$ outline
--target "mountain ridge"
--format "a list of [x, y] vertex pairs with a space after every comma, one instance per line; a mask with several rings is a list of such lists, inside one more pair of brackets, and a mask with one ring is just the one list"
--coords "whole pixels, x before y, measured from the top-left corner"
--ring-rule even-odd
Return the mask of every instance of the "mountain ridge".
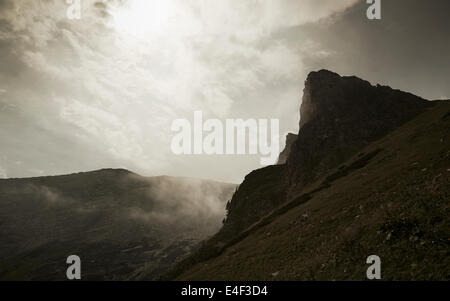
[[198, 243], [218, 230], [225, 215], [225, 205], [237, 185], [196, 179], [164, 177], [143, 177], [124, 169], [104, 169], [95, 171], [56, 176], [0, 180], [0, 245], [0, 280], [65, 280], [66, 256], [77, 254], [83, 262], [83, 280], [109, 280], [152, 279], [163, 273], [175, 263], [197, 248]]
[[[342, 77], [332, 72], [323, 70], [310, 73], [305, 84], [305, 92], [301, 110], [300, 132], [287, 160], [287, 164], [273, 166], [254, 171], [247, 176], [227, 206], [228, 212], [227, 218], [221, 230], [193, 255], [184, 260], [174, 271], [166, 275], [167, 279], [202, 279], [241, 280], [248, 279], [271, 280], [270, 272], [260, 277], [254, 274], [258, 269], [246, 265], [249, 270], [245, 272], [237, 266], [234, 270], [232, 262], [228, 264], [223, 260], [236, 252], [236, 246], [253, 239], [256, 235], [289, 213], [307, 205], [330, 187], [357, 172], [390, 150], [384, 150], [387, 146], [373, 149], [367, 153], [361, 151], [393, 133], [406, 124], [410, 123], [431, 111], [438, 115], [436, 107], [443, 109], [450, 102], [429, 102], [412, 94], [392, 89], [386, 86], [373, 86], [368, 82], [355, 77]], [[281, 245], [265, 246], [270, 249], [270, 254], [280, 254]], [[310, 106], [316, 97], [321, 97], [322, 104]], [[334, 140], [327, 144], [329, 136], [334, 134]], [[214, 267], [215, 275], [201, 271], [210, 271]], [[253, 261], [263, 259], [261, 253]], [[358, 113], [356, 117], [347, 112]], [[255, 252], [247, 249], [248, 255]], [[241, 260], [236, 265], [245, 265]], [[381, 105], [375, 108], [373, 102]], [[334, 101], [333, 105], [329, 106], [329, 101]], [[316, 143], [324, 140], [326, 144]], [[354, 126], [360, 126], [355, 131]], [[313, 161], [314, 156], [319, 159]]]
[[[305, 187], [329, 170], [346, 160], [371, 141], [375, 140], [420, 113], [434, 104], [408, 93], [392, 89], [386, 86], [373, 86], [368, 82], [353, 76], [349, 77], [342, 77], [335, 73], [327, 70], [309, 73], [305, 86], [303, 100], [300, 110], [300, 128], [299, 133], [292, 145], [284, 166], [268, 167], [268, 169], [277, 170], [276, 174], [272, 180], [263, 180], [268, 175], [261, 170], [249, 174], [239, 188], [238, 193], [246, 187], [253, 175], [262, 175], [254, 177], [257, 182], [264, 181], [267, 186], [255, 188], [244, 197], [233, 197], [229, 206], [227, 221], [221, 231], [227, 232], [229, 227], [234, 231], [241, 231], [259, 219], [271, 210], [285, 202], [293, 199], [304, 192]], [[247, 222], [237, 229], [234, 220], [243, 221], [243, 211], [247, 213], [250, 217]], [[396, 101], [395, 109], [403, 111], [399, 113], [388, 111]], [[382, 108], [377, 108], [370, 102], [383, 103]], [[242, 201], [254, 194], [253, 202]], [[370, 124], [366, 125], [370, 114], [373, 116]], [[281, 182], [276, 185], [278, 189], [273, 189], [273, 182]], [[387, 95], [387, 99], [380, 98], [379, 94]], [[358, 130], [362, 133], [355, 138]]]

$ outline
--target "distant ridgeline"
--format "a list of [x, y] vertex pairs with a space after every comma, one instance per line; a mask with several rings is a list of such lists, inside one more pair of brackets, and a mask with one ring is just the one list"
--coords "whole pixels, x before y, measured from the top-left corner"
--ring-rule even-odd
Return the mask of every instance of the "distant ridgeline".
[[195, 249], [198, 243], [218, 231], [225, 214], [225, 206], [237, 185], [185, 178], [165, 177], [144, 177], [123, 169], [106, 169], [97, 171], [61, 176], [0, 180], [0, 280], [66, 280], [66, 260], [69, 255], [77, 255], [81, 260], [81, 280], [126, 280], [153, 279], [163, 273]]

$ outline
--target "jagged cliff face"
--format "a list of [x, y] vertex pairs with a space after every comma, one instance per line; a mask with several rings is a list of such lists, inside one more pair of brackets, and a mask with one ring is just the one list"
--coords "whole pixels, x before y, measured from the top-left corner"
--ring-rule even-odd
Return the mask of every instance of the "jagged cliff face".
[[228, 217], [220, 234], [226, 237], [245, 229], [282, 204], [293, 199], [299, 195], [312, 183], [348, 159], [365, 146], [391, 131], [431, 106], [431, 103], [417, 96], [384, 86], [373, 86], [368, 82], [356, 77], [344, 77], [326, 70], [309, 73], [305, 84], [303, 100], [300, 110], [300, 134], [288, 136], [287, 147], [280, 156], [280, 164], [286, 159], [286, 164], [264, 168], [253, 172], [247, 176], [228, 206]]
[[[254, 171], [247, 176], [227, 206], [229, 212], [221, 231], [203, 245], [195, 255], [187, 259], [168, 275], [168, 279], [215, 280], [283, 280], [358, 280], [365, 279], [365, 266], [359, 264], [375, 251], [384, 258], [386, 279], [448, 279], [448, 244], [448, 184], [450, 156], [448, 134], [449, 102], [429, 102], [417, 96], [382, 86], [373, 86], [368, 82], [355, 77], [343, 77], [325, 70], [309, 74], [305, 86], [299, 133], [290, 149], [286, 163]], [[419, 269], [415, 268], [421, 261], [428, 261]]]
[[286, 136], [286, 145], [283, 151], [280, 153], [279, 158], [277, 164], [285, 164], [290, 153], [292, 145], [294, 144], [297, 139], [298, 136], [296, 134], [290, 133]]
[[335, 73], [325, 70], [310, 73], [305, 83], [304, 94], [300, 112], [300, 128], [298, 138], [291, 148], [290, 154], [287, 160], [287, 177], [288, 199], [302, 192], [305, 187], [353, 155], [362, 148], [415, 116], [429, 106], [429, 102], [417, 96], [384, 86], [373, 86], [368, 82], [355, 77], [342, 77]]
[[436, 101], [431, 108], [360, 150], [351, 158], [332, 170], [316, 184], [305, 189], [305, 193], [268, 214], [264, 219], [235, 236], [217, 252], [203, 252], [192, 258], [191, 262], [173, 274], [171, 279], [188, 280], [266, 281], [271, 280], [366, 280], [366, 259], [371, 253], [380, 256], [382, 263], [382, 280], [448, 280], [450, 263], [449, 251], [450, 189], [450, 141], [449, 137], [450, 121], [450, 101]]
[[232, 199], [227, 206], [228, 215], [221, 232], [225, 237], [223, 240], [228, 240], [225, 238], [241, 231], [262, 218], [269, 212], [285, 201], [286, 197], [286, 188], [283, 180], [286, 175], [285, 165], [276, 165], [256, 170], [249, 174], [234, 195]]

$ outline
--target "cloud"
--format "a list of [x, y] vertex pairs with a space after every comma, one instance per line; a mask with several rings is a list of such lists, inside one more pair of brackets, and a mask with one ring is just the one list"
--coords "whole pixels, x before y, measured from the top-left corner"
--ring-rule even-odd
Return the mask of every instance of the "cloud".
[[[319, 49], [306, 39], [299, 45], [288, 40], [276, 37], [277, 32], [329, 17], [348, 8], [356, 2], [352, 0], [337, 1], [331, 0], [264, 0], [242, 1], [165, 0], [105, 1], [83, 0], [81, 20], [70, 20], [65, 16], [68, 5], [61, 1], [1, 1], [0, 20], [0, 43], [9, 47], [0, 48], [1, 60], [9, 69], [0, 71], [0, 78], [9, 97], [1, 102], [17, 105], [14, 117], [1, 133], [16, 133], [15, 145], [10, 145], [9, 157], [26, 162], [24, 166], [35, 164], [31, 162], [33, 155], [14, 153], [13, 148], [27, 149], [31, 152], [46, 148], [50, 139], [59, 162], [65, 162], [64, 167], [48, 169], [59, 173], [81, 168], [77, 162], [83, 161], [88, 166], [97, 167], [100, 161], [92, 159], [103, 155], [102, 164], [116, 164], [147, 174], [190, 174], [194, 168], [199, 177], [212, 177], [209, 158], [192, 160], [182, 167], [170, 151], [171, 123], [175, 118], [192, 118], [192, 112], [199, 109], [212, 118], [271, 117], [290, 121], [281, 125], [283, 131], [296, 130], [298, 114], [291, 108], [297, 106], [300, 85], [306, 72], [304, 56], [313, 53], [326, 55], [326, 50]], [[238, 182], [252, 167], [258, 167], [256, 157], [235, 159], [234, 167], [227, 161], [220, 161], [217, 168], [230, 168], [218, 179]], [[27, 144], [30, 128], [37, 129], [45, 139], [34, 139], [33, 147]], [[56, 160], [43, 151], [38, 155], [43, 166]], [[68, 151], [68, 144], [84, 150], [73, 158], [74, 153]], [[19, 176], [30, 175], [31, 169], [21, 171], [14, 167]], [[23, 116], [27, 117], [24, 125]]]
[[234, 35], [238, 34], [251, 40], [274, 32], [283, 28], [298, 26], [307, 23], [317, 21], [344, 10], [355, 4], [358, 0], [343, 0], [339, 1], [331, 0], [305, 0], [301, 1], [295, 0], [250, 0], [246, 1], [236, 0], [220, 1], [198, 0], [135, 0], [116, 3], [110, 6], [110, 12], [119, 28], [129, 34], [150, 32], [155, 33], [161, 32], [179, 35]]
[[46, 186], [39, 186], [33, 185], [28, 188], [29, 189], [33, 190], [33, 195], [42, 201], [43, 201], [47, 204], [53, 206], [70, 206], [75, 204], [76, 203], [72, 200], [68, 198], [63, 196], [57, 191], [56, 190]]
[[0, 178], [6, 179], [7, 177], [8, 179], [7, 170], [1, 166], [0, 167]]
[[245, 1], [235, 0], [215, 2], [207, 1], [188, 0], [187, 2], [190, 7], [199, 12], [199, 18], [203, 28], [206, 32], [216, 34], [229, 34], [238, 32], [244, 35], [255, 35], [259, 36], [272, 33], [283, 28], [298, 26], [310, 22], [314, 22], [346, 9], [357, 2], [356, 0], [346, 0], [342, 1], [326, 0], [319, 1], [315, 0], [305, 0], [301, 1], [293, 0], [263, 0]]
[[147, 199], [152, 200], [150, 211], [139, 207], [131, 207], [127, 208], [127, 217], [139, 222], [155, 224], [166, 224], [175, 226], [186, 231], [189, 229], [195, 229], [194, 236], [200, 236], [211, 235], [221, 228], [221, 221], [226, 217], [226, 202], [231, 199], [235, 186], [231, 185], [227, 185], [190, 178], [180, 178], [159, 177], [151, 179], [153, 182], [150, 188], [146, 191]]

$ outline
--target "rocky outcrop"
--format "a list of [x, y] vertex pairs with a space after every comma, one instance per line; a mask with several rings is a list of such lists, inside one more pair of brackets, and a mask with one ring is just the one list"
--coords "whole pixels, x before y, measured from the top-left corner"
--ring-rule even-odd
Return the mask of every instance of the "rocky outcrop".
[[281, 164], [285, 164], [290, 153], [291, 149], [292, 146], [297, 139], [298, 136], [296, 134], [290, 133], [286, 136], [286, 145], [283, 151], [280, 153], [279, 158], [277, 164], [279, 165]]
[[417, 96], [385, 86], [373, 86], [367, 81], [354, 77], [342, 77], [335, 73], [325, 70], [310, 73], [305, 83], [304, 94], [300, 112], [300, 128], [298, 137], [292, 147], [287, 162], [287, 175], [288, 199], [302, 192], [305, 186], [324, 175], [330, 170], [349, 158], [366, 145], [384, 135], [415, 116], [432, 104]]
[[[450, 263], [448, 253], [450, 194], [450, 142], [447, 138], [450, 126], [450, 102], [436, 101], [434, 106], [365, 147], [317, 182], [305, 188], [305, 192], [273, 210], [258, 222], [239, 233], [235, 233], [231, 240], [224, 243], [215, 243], [210, 240], [206, 245], [214, 248], [204, 248], [171, 275], [168, 279], [199, 281], [302, 281], [356, 281], [367, 280], [365, 258], [374, 251], [383, 259], [383, 281], [440, 281], [448, 279]], [[247, 194], [243, 194], [233, 201], [240, 202]]]
[[286, 160], [286, 164], [268, 167], [249, 173], [228, 205], [228, 217], [221, 232], [229, 234], [242, 231], [285, 202], [293, 199], [304, 191], [305, 187], [348, 159], [365, 146], [386, 134], [425, 110], [432, 103], [414, 95], [380, 85], [374, 86], [364, 80], [354, 77], [344, 77], [326, 70], [309, 73], [305, 83], [304, 94], [300, 112], [300, 129], [298, 135], [289, 134], [286, 148], [280, 155], [279, 164]]
[[[292, 137], [280, 157], [281, 164], [286, 156], [286, 163], [268, 167], [254, 171], [247, 176], [227, 205], [228, 215], [221, 230], [203, 245], [195, 255], [185, 260], [167, 277], [170, 279], [196, 264], [220, 255], [224, 250], [272, 221], [277, 216], [310, 200], [313, 194], [329, 187], [329, 181], [341, 177], [364, 164], [380, 152], [377, 148], [372, 153], [366, 154], [342, 170], [336, 171], [341, 165], [362, 150], [365, 146], [391, 132], [435, 104], [414, 95], [380, 85], [374, 86], [368, 82], [356, 77], [344, 77], [326, 70], [309, 73], [305, 84], [303, 100], [300, 110], [300, 127], [298, 135]], [[321, 185], [313, 188], [307, 186], [322, 178]]]
[[241, 184], [231, 200], [227, 205], [227, 209], [228, 215], [222, 228], [221, 233], [228, 237], [243, 230], [260, 219], [266, 214], [281, 204], [286, 200], [286, 191], [285, 182], [286, 170], [284, 165], [276, 165], [256, 170], [247, 175], [243, 183]]

